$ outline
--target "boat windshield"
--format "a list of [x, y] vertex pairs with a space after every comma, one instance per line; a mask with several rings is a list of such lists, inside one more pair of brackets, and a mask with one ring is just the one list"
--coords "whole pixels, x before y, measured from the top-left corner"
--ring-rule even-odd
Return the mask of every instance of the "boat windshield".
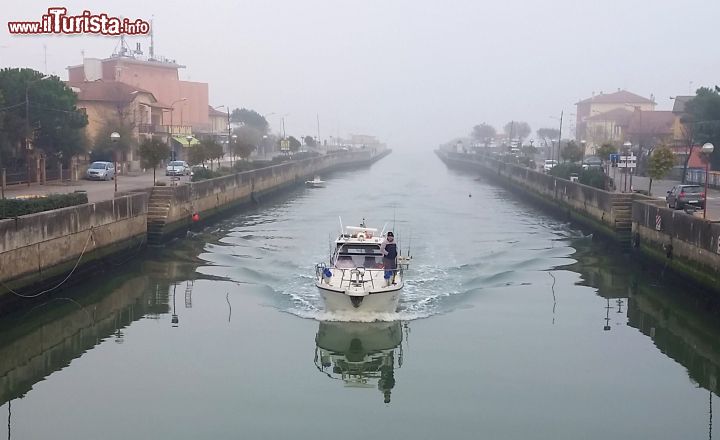
[[353, 268], [357, 267], [372, 268], [379, 268], [382, 264], [382, 256], [379, 245], [339, 245], [336, 253], [335, 266], [339, 268]]

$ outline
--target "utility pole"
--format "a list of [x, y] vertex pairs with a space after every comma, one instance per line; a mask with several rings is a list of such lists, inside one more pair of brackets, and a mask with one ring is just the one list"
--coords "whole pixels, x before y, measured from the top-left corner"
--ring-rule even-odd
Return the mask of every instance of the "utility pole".
[[231, 162], [231, 168], [233, 165], [233, 159], [234, 151], [231, 151], [231, 130], [230, 115], [230, 111], [229, 106], [226, 106], [227, 114], [227, 126], [228, 138], [227, 136], [228, 153], [230, 154]]
[[560, 161], [561, 141], [562, 137], [562, 128], [564, 111], [565, 110], [561, 111], [560, 122], [558, 140], [558, 148], [557, 152], [558, 152], [557, 158], [557, 162], [559, 165]]

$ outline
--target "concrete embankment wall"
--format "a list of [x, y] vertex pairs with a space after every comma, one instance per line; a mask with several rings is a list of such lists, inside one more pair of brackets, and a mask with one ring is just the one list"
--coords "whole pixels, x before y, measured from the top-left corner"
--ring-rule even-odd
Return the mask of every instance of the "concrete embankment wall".
[[589, 226], [613, 239], [629, 239], [630, 223], [630, 199], [627, 195], [609, 192], [575, 182], [564, 180], [520, 166], [499, 161], [492, 158], [479, 155], [437, 152], [439, 156], [446, 164], [482, 172], [483, 176], [509, 188], [518, 190], [523, 196], [528, 196], [550, 208], [558, 210], [564, 215]]
[[720, 291], [720, 224], [665, 207], [663, 201], [636, 194], [626, 194], [612, 193], [577, 183], [553, 177], [519, 166], [502, 162], [478, 155], [447, 153], [437, 152], [442, 160], [450, 165], [478, 171], [485, 177], [561, 212], [624, 245], [629, 245], [648, 260], [658, 264], [683, 278], [690, 280], [712, 291]]
[[169, 236], [190, 227], [192, 213], [198, 213], [202, 221], [224, 210], [259, 200], [272, 193], [294, 185], [301, 184], [319, 173], [324, 173], [352, 166], [359, 166], [372, 163], [389, 154], [390, 150], [380, 152], [368, 151], [347, 152], [326, 155], [221, 177], [174, 187], [162, 235]]
[[[124, 251], [140, 250], [148, 236], [148, 222], [150, 218], [147, 193], [139, 192], [104, 201], [23, 216], [13, 219], [0, 220], [0, 310], [5, 300], [13, 296], [10, 289], [32, 295], [59, 284], [76, 266], [78, 271], [93, 267], [93, 263]], [[170, 188], [172, 194], [163, 235], [190, 226], [192, 213], [197, 212], [205, 219], [226, 209], [256, 200], [288, 186], [302, 183], [315, 174], [327, 172], [346, 167], [369, 164], [389, 154], [390, 150], [379, 152], [368, 150], [327, 155], [184, 185]], [[78, 279], [75, 272], [72, 280]]]
[[9, 293], [7, 288], [20, 289], [31, 285], [46, 287], [45, 283], [73, 269], [82, 254], [81, 265], [140, 244], [144, 241], [147, 228], [147, 194], [139, 193], [109, 200], [23, 216], [13, 219], [0, 220], [0, 299]]
[[634, 245], [642, 254], [669, 269], [690, 278], [708, 288], [714, 290], [720, 290], [720, 223], [714, 222], [666, 207], [662, 201], [635, 200], [632, 213]]

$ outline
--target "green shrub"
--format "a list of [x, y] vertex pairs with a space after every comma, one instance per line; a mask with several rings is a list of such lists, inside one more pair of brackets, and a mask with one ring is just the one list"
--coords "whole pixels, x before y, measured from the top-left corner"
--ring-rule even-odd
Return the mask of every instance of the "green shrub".
[[206, 168], [198, 168], [194, 170], [193, 175], [191, 181], [195, 182], [198, 181], [205, 180], [221, 176], [221, 174]]
[[603, 190], [607, 189], [607, 177], [601, 169], [592, 169], [584, 170], [581, 165], [573, 163], [564, 163], [556, 165], [547, 173], [561, 179], [570, 180], [570, 174], [578, 174], [578, 182], [590, 186]]
[[59, 194], [49, 194], [51, 195], [22, 199], [12, 199], [0, 200], [0, 219], [5, 218], [12, 218], [24, 215], [84, 204], [88, 203], [87, 193], [83, 192], [75, 192], [77, 193]]

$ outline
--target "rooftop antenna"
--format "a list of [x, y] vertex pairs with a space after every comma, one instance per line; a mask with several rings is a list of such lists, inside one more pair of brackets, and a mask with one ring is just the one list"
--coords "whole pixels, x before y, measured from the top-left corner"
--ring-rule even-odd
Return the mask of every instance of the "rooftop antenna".
[[154, 22], [153, 24], [154, 19], [154, 15], [151, 16], [150, 27], [150, 41], [149, 56], [150, 60], [154, 60]]

